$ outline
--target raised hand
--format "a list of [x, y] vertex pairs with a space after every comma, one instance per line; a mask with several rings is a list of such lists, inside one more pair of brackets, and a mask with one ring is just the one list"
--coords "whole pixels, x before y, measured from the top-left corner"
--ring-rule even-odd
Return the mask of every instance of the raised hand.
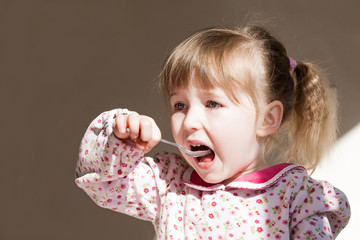
[[121, 114], [116, 117], [114, 124], [114, 135], [120, 139], [129, 139], [136, 143], [136, 147], [144, 152], [148, 152], [160, 141], [161, 137], [161, 132], [159, 128], [155, 122], [152, 118], [144, 115], [140, 115], [135, 112], [128, 114]]

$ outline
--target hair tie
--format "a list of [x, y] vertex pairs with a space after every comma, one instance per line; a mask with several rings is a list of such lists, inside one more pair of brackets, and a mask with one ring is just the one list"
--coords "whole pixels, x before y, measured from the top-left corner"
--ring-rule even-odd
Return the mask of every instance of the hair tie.
[[290, 66], [289, 71], [291, 72], [296, 68], [297, 64], [296, 60], [292, 59], [294, 58], [289, 57]]

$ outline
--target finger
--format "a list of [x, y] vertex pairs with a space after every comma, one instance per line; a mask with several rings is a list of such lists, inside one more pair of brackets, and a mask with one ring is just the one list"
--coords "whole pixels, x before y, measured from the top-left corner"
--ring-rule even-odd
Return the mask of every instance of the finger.
[[130, 139], [136, 142], [137, 137], [138, 139], [140, 129], [139, 128], [139, 114], [135, 112], [129, 114], [127, 120], [127, 124], [129, 131], [130, 135]]
[[127, 125], [127, 121], [128, 115], [126, 114], [121, 114], [117, 116], [115, 120], [114, 134], [119, 138], [121, 139], [125, 139], [129, 137], [129, 133], [126, 131]]
[[160, 142], [161, 138], [161, 132], [159, 128], [155, 122], [156, 121], [152, 121], [152, 133], [151, 137], [147, 143], [146, 144], [144, 151], [147, 152], [148, 152], [153, 148]]
[[140, 139], [145, 142], [146, 142], [150, 141], [152, 136], [153, 126], [152, 119], [148, 117], [145, 116], [141, 116], [140, 119], [139, 123], [140, 131]]

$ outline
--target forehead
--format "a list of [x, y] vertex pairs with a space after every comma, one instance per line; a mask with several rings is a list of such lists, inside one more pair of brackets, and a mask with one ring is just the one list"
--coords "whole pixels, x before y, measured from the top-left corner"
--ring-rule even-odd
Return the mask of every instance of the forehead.
[[191, 72], [184, 81], [178, 81], [178, 84], [173, 85], [169, 90], [168, 95], [170, 97], [174, 95], [188, 91], [195, 88], [199, 94], [225, 95], [234, 102], [238, 102], [238, 97], [242, 94], [247, 92], [244, 84], [234, 79], [227, 76], [219, 76], [215, 73], [211, 74], [207, 73], [209, 72], [203, 73], [196, 69]]
[[170, 98], [176, 96], [189, 94], [194, 93], [196, 93], [196, 95], [207, 95], [211, 96], [218, 95], [222, 95], [227, 96], [227, 95], [222, 88], [216, 87], [207, 88], [195, 85], [194, 84], [193, 82], [190, 82], [187, 86], [177, 87], [173, 89], [170, 93]]

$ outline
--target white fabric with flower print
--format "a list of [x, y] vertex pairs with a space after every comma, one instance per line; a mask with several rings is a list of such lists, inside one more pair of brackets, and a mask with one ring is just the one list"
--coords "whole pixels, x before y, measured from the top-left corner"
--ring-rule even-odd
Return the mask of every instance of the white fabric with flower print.
[[152, 222], [156, 231], [157, 239], [199, 239], [334, 239], [337, 235], [346, 225], [350, 216], [350, 209], [345, 195], [326, 181], [317, 181], [308, 176], [304, 168], [294, 165], [287, 164], [277, 165], [267, 169], [244, 176], [225, 186], [219, 184], [211, 185], [204, 182], [197, 175], [179, 156], [169, 153], [159, 153], [154, 158], [144, 157], [143, 153], [133, 147], [131, 142], [123, 142], [115, 137], [112, 133], [112, 123], [114, 116], [128, 110], [117, 109], [102, 114], [93, 121], [87, 130], [81, 144], [78, 163], [76, 171], [76, 184], [86, 192], [99, 206]]

